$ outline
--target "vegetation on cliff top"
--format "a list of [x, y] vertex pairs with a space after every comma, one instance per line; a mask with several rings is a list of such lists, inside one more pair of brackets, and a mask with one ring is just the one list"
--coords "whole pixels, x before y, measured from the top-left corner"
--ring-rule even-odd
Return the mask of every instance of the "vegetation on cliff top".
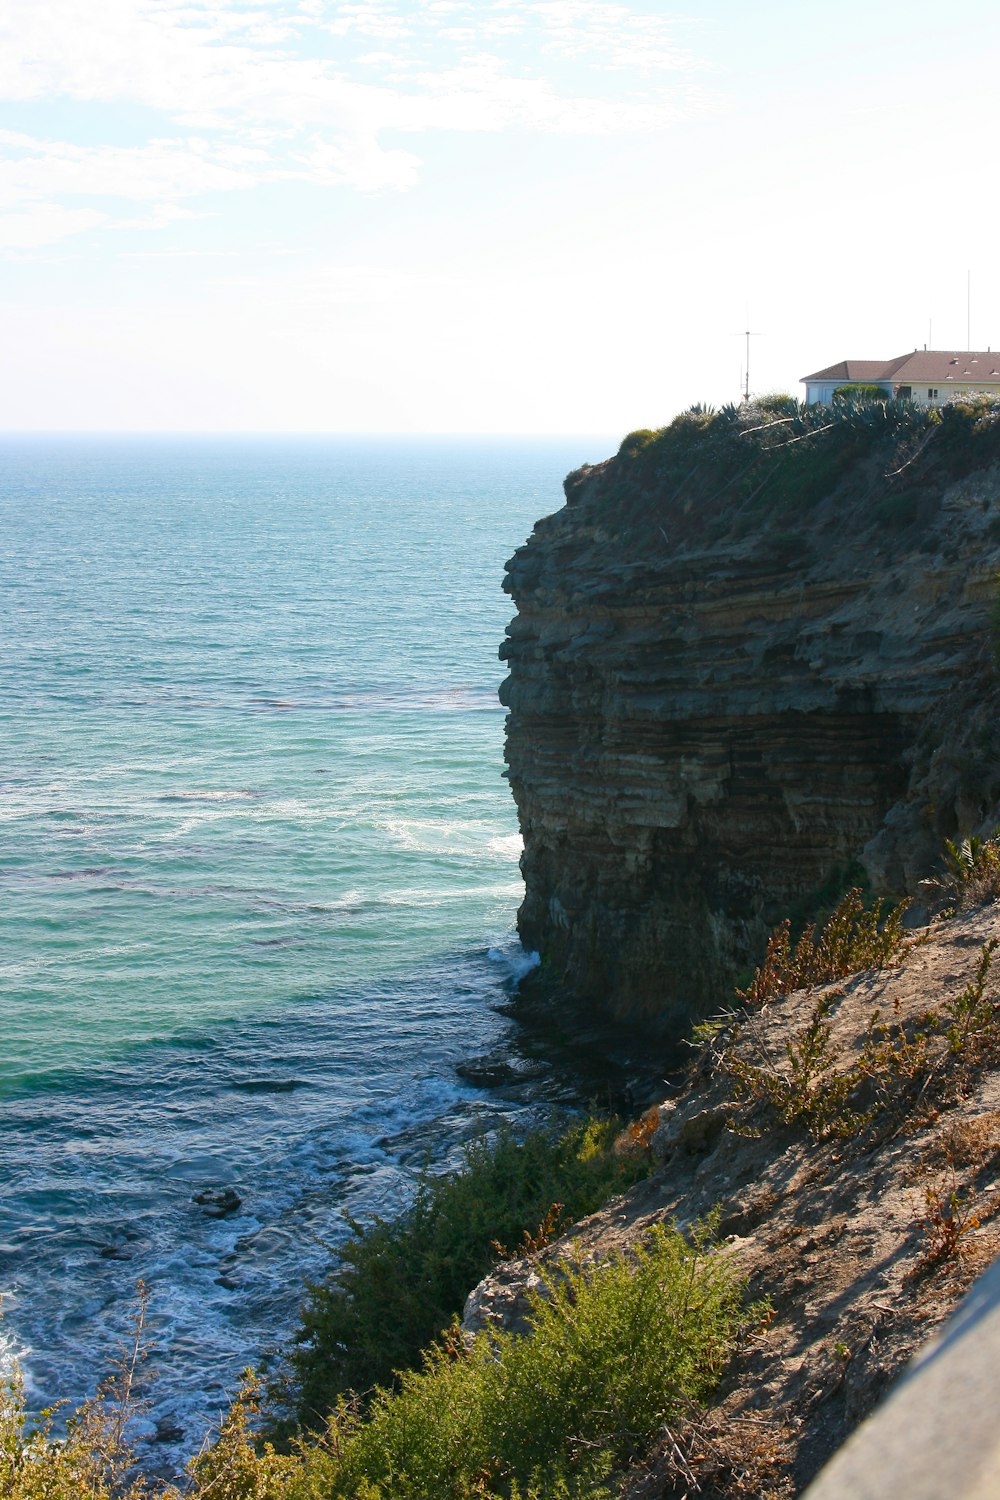
[[[744, 405], [716, 409], [695, 405], [661, 429], [630, 432], [604, 473], [609, 497], [634, 519], [669, 516], [676, 528], [694, 508], [701, 525], [713, 518], [740, 533], [768, 516], [801, 515], [833, 493], [858, 462], [872, 461], [865, 497], [865, 512], [878, 528], [896, 531], [933, 515], [941, 492], [932, 482], [956, 478], [1000, 459], [1000, 401], [991, 396], [970, 396], [935, 409], [901, 401], [841, 398], [831, 407], [801, 405], [789, 396], [775, 394]], [[572, 504], [586, 469], [567, 480], [567, 494]]]

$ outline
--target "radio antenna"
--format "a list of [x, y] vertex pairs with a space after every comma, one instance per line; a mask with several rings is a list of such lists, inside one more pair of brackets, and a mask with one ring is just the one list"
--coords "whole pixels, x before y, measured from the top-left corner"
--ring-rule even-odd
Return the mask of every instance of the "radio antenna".
[[746, 318], [747, 328], [738, 336], [746, 339], [745, 365], [742, 372], [741, 385], [742, 389], [741, 393], [744, 404], [748, 404], [750, 399], [750, 338], [761, 335], [749, 329], [749, 311], [748, 309]]

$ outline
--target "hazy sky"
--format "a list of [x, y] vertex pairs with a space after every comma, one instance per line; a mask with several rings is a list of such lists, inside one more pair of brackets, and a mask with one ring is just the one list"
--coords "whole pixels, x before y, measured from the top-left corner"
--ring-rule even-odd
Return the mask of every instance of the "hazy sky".
[[929, 340], [941, 348], [966, 347], [966, 274], [972, 272], [972, 344], [1000, 346], [1000, 200], [997, 193], [1000, 8], [996, 0], [844, 0], [816, 5], [771, 0], [696, 0], [687, 7], [647, 0], [319, 0], [4, 0], [0, 13], [0, 394], [3, 429], [612, 432], [661, 423], [690, 402], [738, 397], [749, 306], [752, 387], [796, 390], [800, 375], [845, 356], [890, 357]]

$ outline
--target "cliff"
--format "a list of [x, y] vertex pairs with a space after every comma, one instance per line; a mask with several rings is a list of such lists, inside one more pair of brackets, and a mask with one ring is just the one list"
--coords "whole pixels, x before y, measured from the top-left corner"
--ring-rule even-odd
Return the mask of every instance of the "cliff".
[[877, 892], [911, 893], [933, 869], [945, 837], [989, 825], [1000, 807], [1000, 748], [990, 630], [1000, 556], [1000, 419], [988, 403], [946, 407], [942, 415], [889, 406], [797, 410], [786, 399], [712, 414], [694, 409], [660, 432], [632, 434], [614, 458], [568, 476], [565, 508], [542, 520], [509, 563], [505, 585], [518, 607], [501, 652], [511, 667], [500, 696], [508, 708], [507, 763], [524, 839], [525, 900], [518, 916], [522, 941], [542, 955], [542, 986], [662, 1034], [680, 1034], [760, 953], [768, 930], [789, 910], [819, 905], [863, 867]]

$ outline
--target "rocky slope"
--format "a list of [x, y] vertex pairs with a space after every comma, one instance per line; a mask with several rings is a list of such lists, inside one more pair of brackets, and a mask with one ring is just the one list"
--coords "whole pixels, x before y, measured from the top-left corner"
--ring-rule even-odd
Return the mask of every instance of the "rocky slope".
[[[495, 1323], [520, 1331], [530, 1316], [531, 1292], [544, 1292], [543, 1269], [562, 1260], [596, 1261], [628, 1250], [656, 1222], [687, 1224], [717, 1209], [724, 1247], [749, 1279], [748, 1296], [770, 1298], [775, 1315], [766, 1327], [749, 1332], [712, 1409], [664, 1438], [615, 1489], [630, 1500], [701, 1494], [705, 1500], [770, 1499], [797, 1494], [864, 1416], [1000, 1246], [1000, 1018], [995, 958], [983, 972], [983, 945], [1000, 937], [1000, 906], [993, 902], [931, 926], [890, 967], [778, 997], [714, 1035], [682, 1090], [631, 1131], [623, 1144], [639, 1150], [651, 1135], [657, 1173], [540, 1252], [498, 1267], [469, 1297], [463, 1326], [468, 1333]], [[794, 1097], [788, 1045], [801, 1041], [819, 1007], [829, 1026], [828, 1044], [803, 1093], [833, 1101], [832, 1113], [803, 1111], [784, 1120], [751, 1081], [763, 1072]], [[877, 1009], [889, 1030], [872, 1034], [869, 1023]], [[855, 1082], [848, 1095], [837, 1084], [846, 1076]], [[965, 1002], [979, 988], [973, 1016]]]
[[995, 412], [954, 407], [942, 422], [919, 416], [798, 414], [779, 407], [682, 417], [661, 433], [634, 434], [614, 459], [568, 476], [565, 508], [541, 521], [508, 565], [507, 587], [518, 607], [501, 652], [511, 667], [500, 696], [509, 707], [507, 761], [524, 837], [525, 900], [519, 918], [522, 940], [542, 955], [541, 983], [577, 1006], [591, 1000], [608, 1015], [676, 1036], [759, 954], [767, 931], [788, 909], [820, 901], [859, 859], [877, 891], [913, 891], [939, 858], [943, 837], [990, 824], [1000, 809], [1000, 755], [989, 625], [1000, 559], [1000, 427]]

